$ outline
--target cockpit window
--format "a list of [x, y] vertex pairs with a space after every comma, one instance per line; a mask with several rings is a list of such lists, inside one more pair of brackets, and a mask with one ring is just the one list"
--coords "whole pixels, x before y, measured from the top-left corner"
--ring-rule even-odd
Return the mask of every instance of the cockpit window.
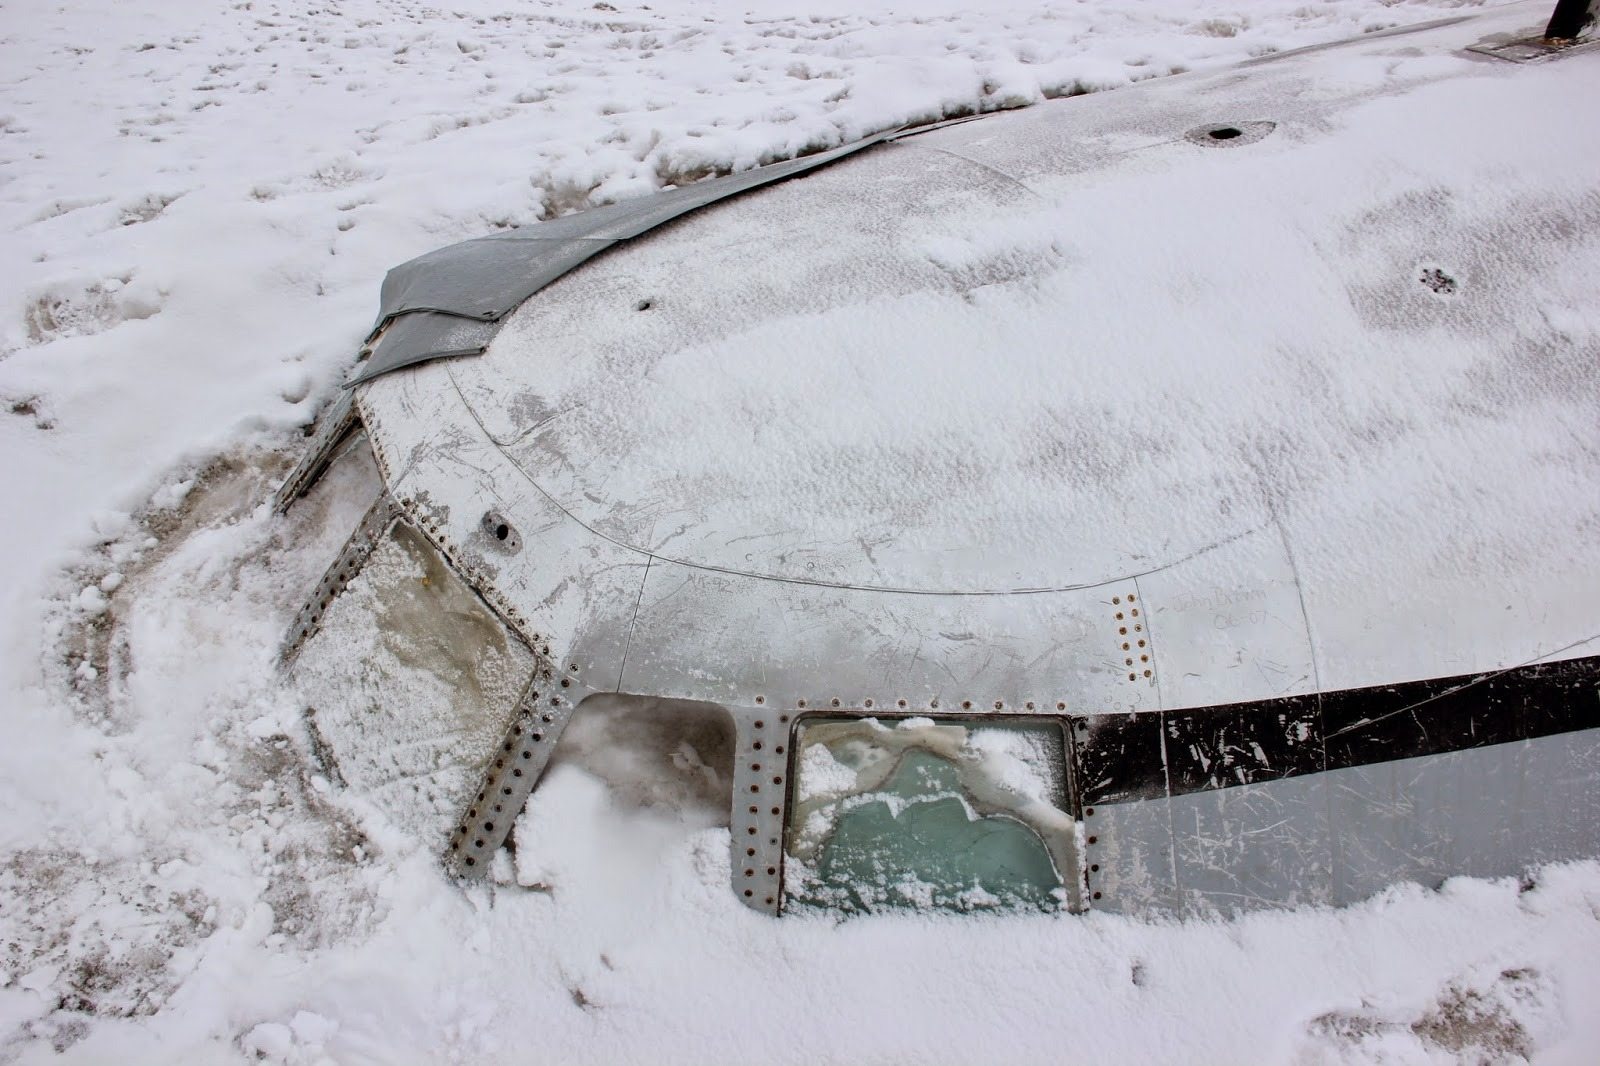
[[1055, 722], [848, 718], [805, 719], [797, 728], [794, 800], [789, 809], [784, 874], [785, 907], [866, 912], [899, 909], [936, 909], [962, 911], [1057, 911], [1074, 908], [1078, 878], [1076, 823], [1071, 814], [1062, 729]]

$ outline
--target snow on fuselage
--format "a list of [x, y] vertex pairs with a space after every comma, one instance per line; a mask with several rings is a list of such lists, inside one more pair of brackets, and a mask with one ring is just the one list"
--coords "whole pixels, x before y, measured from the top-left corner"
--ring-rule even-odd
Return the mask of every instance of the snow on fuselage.
[[[567, 681], [566, 700], [612, 691], [706, 701], [732, 708], [746, 746], [813, 709], [1071, 714], [1153, 726], [1167, 803], [1186, 721], [1147, 713], [1267, 701], [1286, 738], [1304, 729], [1309, 772], [1330, 771], [1329, 738], [1366, 727], [1359, 704], [1331, 727], [1317, 695], [1586, 659], [1599, 649], [1600, 384], [1594, 279], [1600, 276], [1600, 128], [1571, 121], [1563, 102], [1593, 95], [1600, 63], [1592, 52], [1521, 66], [1462, 51], [1492, 31], [1519, 29], [1531, 8], [990, 117], [875, 146], [821, 171], [696, 212], [589, 262], [526, 300], [482, 355], [411, 367], [358, 386], [357, 407], [399, 506]], [[1286, 775], [1258, 744], [1223, 785], [1247, 786]], [[1206, 772], [1238, 739], [1190, 744]], [[781, 832], [753, 802], [751, 836]], [[1560, 675], [1593, 698], [1593, 669]], [[1530, 741], [1520, 723], [1497, 739]]]

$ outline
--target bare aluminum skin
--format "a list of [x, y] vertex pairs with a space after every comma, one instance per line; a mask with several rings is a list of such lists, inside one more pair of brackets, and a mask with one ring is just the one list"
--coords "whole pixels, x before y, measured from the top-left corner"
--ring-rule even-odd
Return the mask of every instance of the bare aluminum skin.
[[[739, 729], [733, 816], [736, 890], [757, 909], [778, 909], [787, 781], [751, 767], [809, 710], [1103, 715], [1237, 703], [1593, 655], [1600, 642], [1600, 564], [1593, 549], [1600, 484], [1600, 364], [1590, 338], [1548, 308], [1600, 271], [1600, 129], [1538, 120], [1542, 101], [1600, 82], [1595, 54], [1521, 67], [1464, 51], [1540, 17], [1537, 3], [1213, 74], [1180, 76], [880, 143], [831, 168], [685, 216], [553, 280], [511, 313], [481, 355], [415, 365], [358, 383], [354, 403], [395, 506], [527, 645], [568, 710], [589, 693], [621, 692], [723, 704]], [[1340, 882], [1333, 870], [1332, 773], [1099, 810], [1122, 825], [1099, 885], [1073, 906], [1166, 907], [1345, 899], [1415, 870], [1374, 851]], [[1542, 776], [1594, 783], [1592, 731], [1537, 744], [1539, 755], [1451, 757], [1407, 777], [1467, 782], [1498, 758], [1504, 794]], [[1185, 856], [1176, 807], [1237, 814], [1227, 832], [1303, 859], [1242, 866]], [[1472, 138], [1472, 109], [1484, 100], [1524, 109], [1528, 123]], [[481, 870], [505, 834], [462, 821], [452, 841]], [[1550, 858], [1593, 851], [1595, 821], [1558, 820]], [[1472, 873], [1527, 862], [1508, 831]], [[957, 337], [967, 360], [923, 358]], [[746, 837], [760, 854], [742, 878]]]

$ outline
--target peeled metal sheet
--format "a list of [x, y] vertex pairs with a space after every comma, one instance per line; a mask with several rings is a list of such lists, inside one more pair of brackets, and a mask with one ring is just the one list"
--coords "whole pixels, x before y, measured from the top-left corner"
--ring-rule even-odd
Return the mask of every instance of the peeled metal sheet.
[[[529, 227], [451, 245], [406, 262], [390, 271], [382, 287], [380, 314], [372, 335], [384, 334], [368, 363], [347, 383], [352, 386], [399, 368], [433, 359], [481, 352], [495, 333], [495, 324], [529, 297], [599, 253], [687, 213], [729, 197], [811, 171], [897, 135], [893, 129], [823, 152], [677, 188], [649, 197], [604, 206]], [[466, 343], [451, 334], [450, 318], [480, 327]], [[412, 327], [407, 320], [425, 312], [424, 321]]]
[[451, 314], [421, 311], [403, 315], [389, 323], [368, 346], [369, 360], [347, 385], [352, 386], [387, 372], [429, 360], [479, 354], [485, 351], [498, 329], [498, 323], [461, 317]]

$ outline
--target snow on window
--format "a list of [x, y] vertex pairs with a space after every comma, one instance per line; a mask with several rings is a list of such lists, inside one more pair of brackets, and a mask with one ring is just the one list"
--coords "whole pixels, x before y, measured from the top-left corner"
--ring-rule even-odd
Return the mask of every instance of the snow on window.
[[1075, 823], [1069, 814], [1061, 730], [1052, 722], [971, 723], [912, 718], [889, 724], [875, 719], [832, 718], [803, 723], [797, 742], [795, 800], [791, 808], [785, 870], [785, 905], [867, 912], [885, 909], [1008, 910], [1061, 910], [1066, 904], [1068, 878], [1076, 878]]

